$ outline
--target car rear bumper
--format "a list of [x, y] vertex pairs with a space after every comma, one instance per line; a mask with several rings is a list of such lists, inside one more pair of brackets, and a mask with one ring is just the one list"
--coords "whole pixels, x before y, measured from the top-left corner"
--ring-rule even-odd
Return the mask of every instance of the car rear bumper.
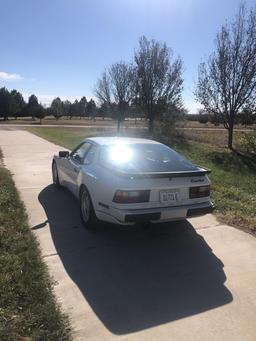
[[188, 205], [171, 207], [159, 208], [142, 209], [130, 210], [123, 210], [110, 207], [107, 211], [97, 211], [96, 213], [99, 219], [110, 222], [125, 225], [129, 225], [142, 222], [153, 222], [151, 223], [174, 221], [202, 215], [213, 212], [214, 208], [214, 204], [210, 201], [202, 203]]

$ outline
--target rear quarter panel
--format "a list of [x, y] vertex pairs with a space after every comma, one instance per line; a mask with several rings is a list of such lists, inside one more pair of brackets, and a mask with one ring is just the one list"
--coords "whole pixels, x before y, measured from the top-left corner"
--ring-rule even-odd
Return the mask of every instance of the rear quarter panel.
[[99, 204], [99, 202], [103, 203], [106, 205], [110, 206], [114, 195], [116, 186], [118, 186], [118, 180], [109, 172], [99, 165], [93, 164], [89, 166], [83, 166], [83, 170], [80, 177], [78, 179], [78, 186], [85, 185], [89, 192], [95, 209], [97, 210], [103, 208]]

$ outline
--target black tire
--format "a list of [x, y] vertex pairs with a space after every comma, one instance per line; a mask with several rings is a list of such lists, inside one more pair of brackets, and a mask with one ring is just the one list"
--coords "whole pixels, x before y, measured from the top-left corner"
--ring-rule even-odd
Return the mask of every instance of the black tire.
[[99, 221], [97, 217], [96, 216], [92, 202], [89, 192], [85, 186], [82, 186], [82, 187], [80, 191], [80, 213], [81, 219], [85, 228], [91, 231], [96, 231], [99, 226]]
[[57, 188], [61, 187], [59, 179], [57, 165], [55, 161], [53, 161], [52, 164], [52, 177], [53, 183]]

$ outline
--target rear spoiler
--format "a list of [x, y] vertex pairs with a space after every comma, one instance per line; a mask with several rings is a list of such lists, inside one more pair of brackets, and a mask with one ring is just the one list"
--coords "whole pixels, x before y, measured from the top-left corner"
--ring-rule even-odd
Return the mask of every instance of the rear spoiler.
[[209, 169], [202, 168], [198, 168], [198, 170], [190, 171], [180, 171], [160, 172], [149, 172], [129, 173], [117, 170], [114, 171], [117, 175], [122, 177], [129, 178], [163, 178], [184, 177], [191, 177], [202, 176], [211, 173], [211, 170]]

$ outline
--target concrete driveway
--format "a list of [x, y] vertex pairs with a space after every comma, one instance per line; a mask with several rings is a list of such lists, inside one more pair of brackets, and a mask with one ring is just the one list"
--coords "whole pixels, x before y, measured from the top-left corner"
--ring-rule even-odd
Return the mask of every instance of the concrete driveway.
[[256, 341], [256, 239], [248, 234], [226, 225], [220, 225], [212, 215], [191, 219], [187, 222], [158, 225], [149, 231], [131, 228], [122, 229], [109, 225], [97, 233], [89, 233], [82, 227], [79, 215], [78, 204], [72, 195], [64, 189], [56, 190], [51, 184], [51, 159], [53, 154], [63, 148], [46, 141], [25, 131], [0, 131], [0, 147], [3, 151], [5, 164], [13, 174], [16, 185], [27, 208], [30, 224], [40, 243], [43, 256], [56, 283], [55, 288], [56, 295], [64, 310], [70, 317], [76, 340], [189, 340], [227, 340]]

